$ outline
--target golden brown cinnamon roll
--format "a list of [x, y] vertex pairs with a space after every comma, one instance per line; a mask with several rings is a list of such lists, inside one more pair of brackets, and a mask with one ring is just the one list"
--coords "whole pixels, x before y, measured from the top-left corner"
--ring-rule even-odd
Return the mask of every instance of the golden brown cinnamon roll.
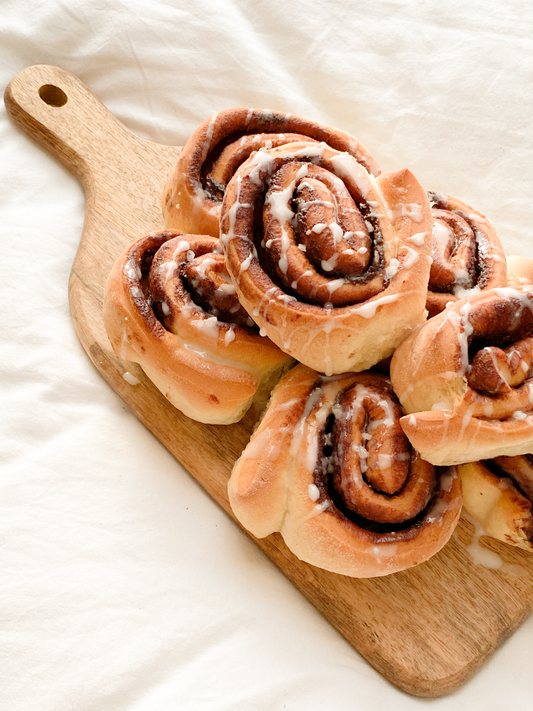
[[283, 377], [274, 390], [268, 409], [234, 469], [229, 484], [229, 499], [236, 517], [254, 536], [263, 537], [279, 531], [290, 549], [300, 559], [330, 571], [354, 577], [371, 577], [389, 574], [421, 563], [438, 551], [451, 536], [460, 514], [462, 499], [456, 468], [437, 469], [423, 460], [412, 450], [399, 425], [401, 411], [387, 377], [372, 373], [346, 374], [334, 377], [321, 376], [305, 366], [299, 365]]
[[485, 216], [455, 198], [428, 191], [434, 221], [433, 232], [433, 261], [430, 272], [427, 302], [429, 318], [441, 312], [449, 302], [454, 302], [468, 293], [493, 288], [506, 286], [506, 259], [499, 239], [495, 230]]
[[463, 486], [464, 508], [483, 528], [486, 534], [504, 542], [531, 551], [533, 550], [533, 517], [532, 513], [533, 491], [533, 455], [526, 454], [519, 456], [508, 457], [502, 456], [494, 459], [463, 464], [458, 467]]
[[329, 127], [289, 114], [260, 109], [244, 108], [235, 108], [219, 112], [201, 124], [186, 143], [166, 184], [163, 197], [163, 214], [166, 226], [189, 232], [218, 236], [220, 211], [222, 200], [227, 184], [239, 166], [254, 152], [300, 141], [310, 141], [323, 142], [340, 151], [349, 153], [371, 173], [379, 175], [379, 168], [369, 152], [352, 136], [335, 128]]
[[226, 254], [226, 263], [242, 304], [267, 335], [285, 351], [315, 370], [329, 374], [366, 369], [388, 356], [413, 327], [426, 319], [425, 305], [430, 261], [432, 220], [426, 193], [408, 170], [385, 174], [375, 179], [350, 156], [321, 144], [297, 143], [254, 154], [239, 169], [226, 189], [221, 220], [222, 239]]
[[391, 361], [391, 382], [407, 414], [402, 420], [402, 426], [413, 445], [425, 459], [435, 464], [457, 464], [504, 455], [509, 456], [531, 452], [533, 447], [533, 287], [513, 288], [506, 287], [482, 292], [456, 302], [408, 337], [397, 349]]
[[218, 240], [210, 236], [189, 235], [174, 231], [163, 231], [150, 234], [138, 240], [123, 253], [115, 264], [106, 284], [104, 303], [104, 323], [113, 349], [119, 358], [139, 363], [146, 374], [171, 403], [189, 417], [205, 423], [228, 424], [241, 418], [255, 399], [265, 399], [282, 372], [290, 365], [291, 359], [266, 338], [261, 337], [255, 324], [240, 305], [226, 271]]

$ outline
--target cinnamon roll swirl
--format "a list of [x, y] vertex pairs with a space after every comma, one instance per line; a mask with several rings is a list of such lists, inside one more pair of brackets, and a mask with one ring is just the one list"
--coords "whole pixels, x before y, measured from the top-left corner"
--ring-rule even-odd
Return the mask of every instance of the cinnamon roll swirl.
[[279, 531], [292, 552], [302, 560], [330, 571], [354, 577], [372, 577], [386, 575], [421, 563], [438, 551], [447, 542], [459, 518], [462, 502], [460, 482], [455, 467], [439, 469], [423, 461], [410, 446], [399, 425], [401, 410], [387, 378], [370, 372], [324, 377], [301, 364], [283, 377], [274, 390], [268, 409], [233, 471], [229, 484], [229, 498], [234, 513], [243, 526], [258, 538]]
[[533, 492], [533, 454], [524, 455], [509, 457], [504, 456], [493, 459], [459, 465], [458, 469], [462, 480], [465, 510], [482, 526], [486, 534], [506, 543], [533, 552], [533, 516], [532, 512]]
[[397, 349], [391, 361], [391, 382], [406, 412], [411, 414], [402, 418], [402, 426], [412, 444], [432, 464], [459, 464], [503, 455], [509, 456], [533, 452], [533, 287], [527, 286], [519, 289], [506, 287], [484, 291], [456, 302], [408, 337]]
[[487, 289], [506, 286], [506, 259], [499, 239], [495, 230], [485, 216], [455, 198], [428, 191], [434, 221], [433, 230], [433, 261], [431, 266], [428, 289], [427, 306], [430, 318], [445, 309], [447, 303], [456, 301], [469, 293]]
[[222, 210], [221, 228], [227, 267], [242, 304], [266, 334], [285, 351], [309, 367], [329, 375], [368, 368], [389, 355], [414, 326], [426, 320], [425, 305], [430, 262], [432, 220], [426, 193], [408, 170], [385, 174], [375, 179], [348, 154], [339, 152], [323, 144], [296, 143], [254, 154], [241, 166], [227, 187]]
[[189, 232], [219, 236], [219, 219], [222, 200], [227, 184], [239, 166], [254, 152], [300, 141], [310, 141], [323, 142], [342, 152], [348, 152], [370, 172], [379, 176], [379, 168], [369, 152], [352, 136], [340, 130], [289, 114], [260, 109], [244, 108], [235, 108], [219, 112], [201, 124], [185, 144], [174, 170], [168, 178], [164, 191], [162, 208], [166, 226]]
[[265, 399], [276, 381], [293, 360], [266, 338], [260, 336], [256, 325], [240, 305], [226, 271], [218, 240], [210, 236], [190, 235], [175, 231], [162, 231], [150, 234], [138, 240], [125, 250], [115, 264], [106, 284], [104, 302], [104, 324], [113, 349], [120, 359], [137, 362], [150, 379], [173, 405], [189, 417], [204, 423], [228, 424], [241, 418], [255, 399]]

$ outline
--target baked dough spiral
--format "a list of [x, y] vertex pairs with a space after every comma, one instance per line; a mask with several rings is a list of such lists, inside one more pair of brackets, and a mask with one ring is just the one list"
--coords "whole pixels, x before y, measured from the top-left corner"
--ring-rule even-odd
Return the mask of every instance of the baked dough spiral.
[[104, 324], [113, 349], [119, 358], [136, 362], [171, 403], [189, 417], [204, 423], [227, 424], [240, 420], [254, 400], [266, 399], [272, 387], [293, 360], [267, 339], [260, 336], [254, 323], [240, 305], [226, 271], [218, 240], [210, 236], [184, 234], [170, 230], [152, 233], [138, 240], [125, 250], [115, 264], [106, 283], [104, 301]]
[[430, 263], [432, 219], [426, 193], [409, 170], [384, 174], [375, 179], [352, 157], [322, 144], [296, 143], [254, 154], [240, 167], [226, 189], [221, 220], [221, 237], [225, 250], [227, 267], [242, 304], [266, 334], [285, 351], [309, 367], [329, 375], [368, 368], [389, 355], [413, 327], [425, 320], [425, 306]]
[[397, 349], [391, 361], [391, 381], [407, 414], [402, 420], [402, 426], [414, 447], [430, 462], [441, 465], [464, 463], [503, 455], [508, 456], [533, 452], [533, 286], [526, 286], [519, 289], [506, 287], [484, 291], [456, 302], [408, 337]]
[[463, 486], [464, 508], [483, 528], [486, 534], [506, 543], [533, 552], [533, 516], [532, 512], [533, 492], [533, 455], [526, 454], [511, 457], [501, 456], [494, 459], [463, 464], [458, 467]]
[[219, 112], [201, 124], [187, 141], [165, 186], [162, 206], [165, 226], [179, 229], [186, 232], [219, 235], [219, 222], [222, 200], [227, 184], [237, 169], [253, 152], [300, 141], [324, 142], [337, 150], [351, 154], [374, 175], [379, 175], [379, 168], [370, 153], [352, 136], [340, 130], [289, 114], [260, 109], [244, 108], [235, 108]]
[[506, 260], [502, 246], [495, 230], [485, 216], [457, 199], [434, 192], [428, 192], [434, 221], [433, 232], [433, 262], [431, 266], [428, 289], [427, 306], [429, 318], [441, 312], [449, 301], [453, 302], [470, 292], [506, 286]]
[[460, 482], [455, 467], [440, 470], [425, 462], [412, 450], [399, 425], [401, 410], [387, 378], [370, 372], [325, 377], [299, 364], [283, 377], [274, 390], [268, 409], [233, 471], [229, 484], [229, 498], [234, 513], [243, 526], [258, 538], [279, 531], [292, 552], [302, 560], [330, 571], [354, 577], [371, 577], [389, 574], [421, 563], [439, 550], [449, 539], [459, 517], [462, 503]]

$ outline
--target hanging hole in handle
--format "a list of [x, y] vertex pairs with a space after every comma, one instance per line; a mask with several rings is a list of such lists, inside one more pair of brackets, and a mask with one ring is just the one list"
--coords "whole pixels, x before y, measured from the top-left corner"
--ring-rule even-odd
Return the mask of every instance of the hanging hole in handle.
[[40, 98], [47, 104], [51, 106], [58, 107], [64, 106], [67, 102], [68, 98], [65, 92], [60, 88], [52, 84], [48, 84], [40, 87], [38, 91]]

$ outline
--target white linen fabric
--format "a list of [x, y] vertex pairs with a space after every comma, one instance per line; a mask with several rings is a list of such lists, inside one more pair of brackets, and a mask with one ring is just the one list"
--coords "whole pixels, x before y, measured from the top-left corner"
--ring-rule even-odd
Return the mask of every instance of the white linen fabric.
[[[1, 339], [0, 606], [0, 708], [12, 711], [156, 711], [174, 709], [221, 711], [395, 709], [520, 709], [532, 694], [533, 619], [529, 619], [472, 679], [452, 695], [435, 701], [414, 699], [387, 683], [334, 631], [134, 417], [96, 372], [76, 339], [68, 312], [67, 281], [84, 220], [83, 190], [68, 172], [10, 121], [3, 106], [0, 110]], [[530, 123], [533, 112], [533, 7], [524, 0], [505, 3], [413, 0], [307, 1], [127, 0], [2, 0], [0, 7], [0, 83], [4, 87], [17, 72], [32, 64], [54, 64], [76, 73], [123, 123], [141, 136], [161, 143], [182, 144], [201, 121], [220, 109], [241, 105], [284, 110], [351, 131], [374, 155], [384, 171], [409, 166], [427, 188], [452, 194], [488, 215], [509, 253], [533, 254], [530, 235], [533, 158]]]

